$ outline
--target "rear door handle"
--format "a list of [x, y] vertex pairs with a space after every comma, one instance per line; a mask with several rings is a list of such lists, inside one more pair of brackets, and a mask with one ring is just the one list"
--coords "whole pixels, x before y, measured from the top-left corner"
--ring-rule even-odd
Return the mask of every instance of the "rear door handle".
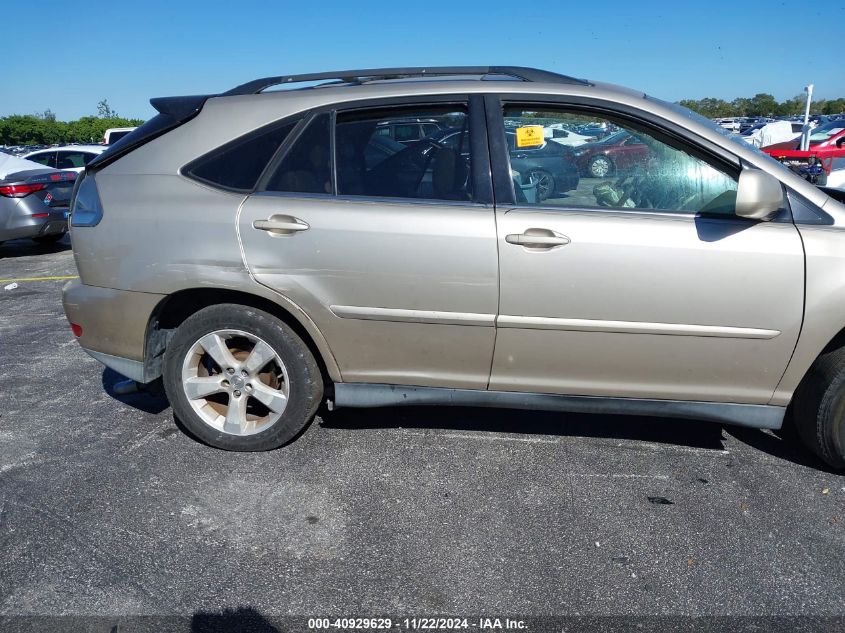
[[255, 220], [252, 226], [256, 229], [266, 231], [274, 235], [290, 235], [310, 228], [309, 224], [295, 217], [286, 215], [274, 215], [265, 220]]
[[547, 229], [537, 228], [528, 228], [524, 233], [518, 234], [509, 234], [505, 236], [505, 241], [510, 244], [518, 245], [539, 250], [544, 249], [548, 249], [569, 244], [572, 241], [566, 236]]

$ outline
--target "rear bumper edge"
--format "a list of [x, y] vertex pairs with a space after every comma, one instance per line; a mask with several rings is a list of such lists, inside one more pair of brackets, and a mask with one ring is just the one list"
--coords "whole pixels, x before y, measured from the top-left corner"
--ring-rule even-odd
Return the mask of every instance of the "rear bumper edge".
[[82, 348], [87, 354], [107, 367], [124, 376], [137, 382], [144, 383], [144, 363], [140, 361], [119, 357], [104, 353]]

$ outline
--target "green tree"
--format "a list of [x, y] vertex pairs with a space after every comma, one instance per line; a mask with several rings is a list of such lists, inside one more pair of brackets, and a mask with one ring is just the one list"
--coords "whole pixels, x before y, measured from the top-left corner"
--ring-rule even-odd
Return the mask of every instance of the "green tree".
[[771, 116], [778, 110], [778, 103], [772, 95], [765, 93], [759, 93], [749, 100], [747, 116]]
[[836, 99], [826, 100], [823, 107], [821, 111], [824, 114], [834, 114], [845, 113], [845, 98], [840, 98]]
[[108, 104], [107, 99], [103, 99], [98, 103], [97, 108], [98, 112], [98, 116], [103, 119], [115, 119], [120, 117]]

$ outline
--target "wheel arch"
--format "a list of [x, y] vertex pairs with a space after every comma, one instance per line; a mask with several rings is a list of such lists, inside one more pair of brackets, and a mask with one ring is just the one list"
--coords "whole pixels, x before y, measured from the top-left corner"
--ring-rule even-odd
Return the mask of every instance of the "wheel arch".
[[168, 343], [177, 327], [189, 317], [204, 308], [223, 303], [237, 304], [262, 310], [276, 317], [294, 330], [310, 349], [316, 360], [326, 385], [342, 380], [340, 370], [326, 340], [318, 328], [298, 306], [280, 295], [276, 301], [263, 296], [237, 290], [209, 288], [191, 288], [177, 291], [164, 298], [157, 304], [148, 321], [145, 337], [144, 374], [147, 381], [155, 380], [162, 375], [164, 353]]
[[826, 354], [841, 348], [845, 348], [845, 325], [838, 331], [825, 344], [814, 353], [801, 353], [799, 358], [799, 354], [795, 353], [779, 383], [772, 398], [769, 403], [784, 406], [790, 405], [793, 400], [798, 389], [819, 359]]

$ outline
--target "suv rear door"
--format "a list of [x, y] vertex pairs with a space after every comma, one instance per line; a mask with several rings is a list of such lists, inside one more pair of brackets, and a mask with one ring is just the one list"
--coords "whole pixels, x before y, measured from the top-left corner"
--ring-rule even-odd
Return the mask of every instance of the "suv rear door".
[[[496, 235], [483, 104], [481, 97], [448, 96], [371, 102], [314, 112], [290, 135], [239, 212], [239, 233], [246, 261], [254, 278], [300, 306], [320, 328], [335, 356], [344, 381], [475, 388], [486, 388], [492, 358], [498, 297], [498, 271]], [[423, 140], [408, 147], [382, 142], [379, 152], [364, 153], [378, 130], [404, 119], [434, 117], [462, 131], [472, 155]]]
[[[500, 310], [490, 389], [496, 390], [659, 399], [767, 403], [790, 359], [803, 318], [804, 262], [801, 240], [787, 210], [772, 222], [741, 220], [730, 210], [740, 166], [710, 147], [686, 144], [681, 134], [614, 110], [614, 104], [553, 102], [515, 97], [503, 107], [496, 97], [487, 97], [493, 165], [500, 264]], [[650, 144], [649, 163], [609, 178], [583, 178], [577, 190], [538, 204], [536, 196], [521, 196], [517, 204], [505, 139], [505, 119], [509, 129], [535, 124], [538, 113], [573, 125], [601, 119], [628, 130]]]

